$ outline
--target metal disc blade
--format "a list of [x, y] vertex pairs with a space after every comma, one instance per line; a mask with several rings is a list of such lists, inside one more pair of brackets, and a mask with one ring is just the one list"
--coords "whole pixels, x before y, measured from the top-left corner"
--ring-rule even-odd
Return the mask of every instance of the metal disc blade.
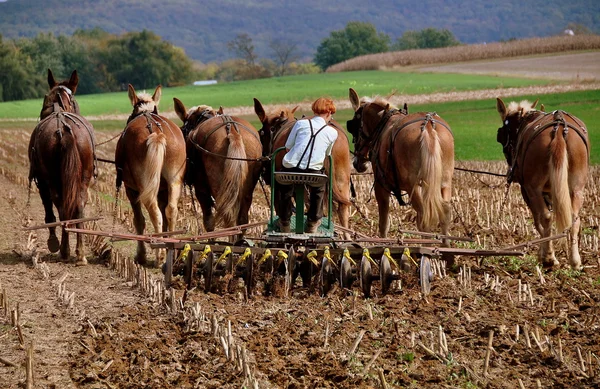
[[372, 269], [371, 264], [369, 260], [365, 258], [361, 259], [360, 278], [360, 285], [363, 292], [365, 298], [370, 298], [372, 279]]
[[352, 270], [350, 262], [346, 257], [343, 257], [341, 261], [340, 268], [340, 286], [343, 288], [349, 289], [352, 287], [353, 279], [352, 274]]
[[392, 281], [393, 281], [391, 268], [389, 260], [386, 256], [382, 256], [380, 264], [380, 280], [381, 284], [382, 294], [386, 294], [389, 290]]
[[426, 297], [430, 293], [431, 289], [431, 262], [428, 256], [423, 255], [421, 258], [419, 272], [419, 276], [421, 291]]

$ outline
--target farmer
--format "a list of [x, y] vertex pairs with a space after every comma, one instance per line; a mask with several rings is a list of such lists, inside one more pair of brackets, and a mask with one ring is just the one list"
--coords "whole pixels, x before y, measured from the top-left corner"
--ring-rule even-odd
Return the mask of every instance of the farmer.
[[[331, 154], [331, 149], [337, 138], [338, 134], [337, 130], [328, 124], [336, 110], [334, 102], [328, 98], [320, 97], [312, 104], [313, 118], [299, 119], [292, 129], [285, 145], [287, 152], [283, 158], [283, 171], [309, 173], [324, 173], [324, 168], [323, 164], [326, 157]], [[323, 201], [325, 190], [325, 184], [315, 187], [310, 187], [310, 198], [305, 233], [315, 233], [320, 225], [323, 214]], [[294, 185], [280, 185], [280, 232], [290, 232], [290, 220], [292, 212], [292, 200], [294, 193]], [[298, 216], [301, 217], [303, 210], [297, 210]]]

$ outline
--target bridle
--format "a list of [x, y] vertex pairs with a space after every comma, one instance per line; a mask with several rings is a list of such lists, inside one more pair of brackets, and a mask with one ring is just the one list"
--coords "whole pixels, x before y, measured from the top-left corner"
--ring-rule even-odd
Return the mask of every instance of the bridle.
[[[262, 143], [265, 136], [269, 133], [268, 147], [263, 147], [263, 157], [269, 156], [273, 151], [273, 145], [279, 134], [283, 128], [289, 121], [288, 117], [283, 117], [279, 116], [269, 125], [269, 129], [265, 129], [265, 123], [262, 123], [262, 126], [259, 131], [259, 135]], [[296, 120], [294, 117], [294, 121]]]
[[216, 116], [210, 108], [205, 109], [196, 116], [193, 121], [189, 119], [192, 115], [189, 115], [183, 123], [181, 129], [185, 139], [188, 135], [188, 134], [196, 128], [200, 124]]

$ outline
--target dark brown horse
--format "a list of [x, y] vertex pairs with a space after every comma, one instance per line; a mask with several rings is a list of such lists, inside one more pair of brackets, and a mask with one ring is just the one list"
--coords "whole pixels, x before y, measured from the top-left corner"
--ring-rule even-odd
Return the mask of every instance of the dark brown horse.
[[366, 170], [366, 163], [370, 160], [372, 165], [375, 183], [375, 193], [379, 210], [379, 232], [381, 237], [387, 237], [389, 226], [389, 199], [392, 192], [400, 203], [404, 204], [401, 194], [407, 191], [410, 203], [417, 213], [417, 228], [421, 231], [431, 231], [439, 225], [443, 234], [447, 236], [451, 217], [451, 209], [450, 205], [454, 164], [454, 138], [449, 126], [441, 117], [434, 113], [423, 112], [408, 114], [407, 109], [399, 110], [391, 106], [388, 101], [380, 97], [360, 99], [356, 92], [350, 87], [349, 97], [355, 112], [353, 119], [348, 122], [348, 130], [354, 136], [355, 153], [354, 166], [357, 171], [362, 172]]
[[[582, 266], [578, 247], [580, 224], [579, 212], [582, 205], [584, 188], [588, 178], [589, 145], [588, 134], [584, 123], [573, 115], [563, 111], [546, 112], [535, 110], [537, 101], [532, 104], [527, 101], [511, 102], [507, 108], [502, 99], [497, 98], [497, 109], [504, 125], [498, 130], [497, 141], [502, 144], [506, 159], [510, 167], [508, 180], [518, 182], [524, 199], [533, 214], [535, 227], [543, 238], [551, 235], [553, 214], [556, 224], [558, 234], [568, 229], [569, 257], [570, 267], [581, 270]], [[543, 264], [549, 266], [559, 265], [552, 246], [552, 241], [540, 243], [538, 255]]]
[[248, 223], [248, 215], [252, 201], [254, 189], [260, 176], [262, 148], [257, 130], [247, 121], [241, 118], [222, 114], [222, 109], [218, 112], [207, 106], [198, 106], [187, 110], [181, 101], [175, 99], [175, 111], [183, 122], [182, 131], [189, 132], [186, 139], [188, 158], [188, 172], [186, 183], [194, 186], [197, 198], [202, 208], [204, 228], [208, 231], [213, 231], [216, 226], [229, 227]]
[[[145, 227], [145, 220], [142, 210], [142, 203], [147, 210], [156, 233], [174, 230], [177, 221], [178, 203], [182, 188], [186, 164], [185, 140], [179, 127], [172, 121], [158, 114], [158, 106], [161, 95], [161, 86], [158, 86], [152, 96], [146, 93], [137, 94], [130, 84], [128, 95], [133, 107], [133, 111], [121, 136], [116, 147], [115, 161], [117, 170], [117, 192], [123, 182], [134, 213], [134, 223], [137, 234], [143, 234]], [[142, 265], [146, 262], [144, 242], [139, 241], [135, 260]], [[163, 253], [157, 253], [156, 266], [162, 261]]]
[[[48, 77], [49, 93], [45, 96], [39, 122], [31, 135], [28, 152], [30, 164], [29, 180], [36, 182], [45, 211], [45, 223], [52, 223], [56, 221], [53, 210], [53, 205], [57, 207], [60, 221], [83, 218], [85, 205], [88, 198], [88, 188], [94, 178], [95, 170], [95, 137], [92, 125], [80, 115], [79, 108], [74, 98], [78, 82], [77, 71], [72, 72], [70, 79], [57, 83], [49, 68]], [[55, 252], [60, 249], [61, 258], [68, 259], [70, 254], [68, 234], [63, 227], [60, 245], [54, 227], [50, 227], [47, 244], [50, 251]], [[82, 234], [77, 234], [76, 256], [77, 262], [83, 264], [87, 263], [84, 253]], [[76, 228], [82, 228], [81, 222]]]
[[[338, 136], [331, 153], [334, 165], [333, 188], [333, 199], [338, 205], [338, 217], [343, 227], [349, 228], [350, 207], [351, 203], [350, 196], [350, 183], [351, 171], [349, 141], [345, 132], [337, 122], [333, 121], [328, 123], [338, 131]], [[291, 130], [296, 121], [294, 114], [297, 108], [291, 109], [284, 108], [274, 109], [271, 113], [267, 114], [261, 102], [255, 98], [254, 103], [255, 112], [263, 126], [260, 131], [264, 156], [269, 156], [277, 149], [284, 146]], [[276, 158], [276, 169], [280, 171], [285, 153], [279, 153]], [[327, 158], [324, 164], [326, 175], [330, 172], [329, 159]], [[279, 215], [279, 203], [276, 196], [275, 210]], [[265, 171], [270, 173], [270, 164]], [[350, 239], [349, 234], [344, 234], [345, 238]], [[271, 183], [270, 175], [266, 182]]]

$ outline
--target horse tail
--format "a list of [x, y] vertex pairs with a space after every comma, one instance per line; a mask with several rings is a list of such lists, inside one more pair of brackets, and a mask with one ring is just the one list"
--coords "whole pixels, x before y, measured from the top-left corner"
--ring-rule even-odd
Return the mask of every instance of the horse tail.
[[443, 199], [441, 194], [442, 172], [441, 146], [437, 132], [427, 123], [421, 132], [420, 143], [420, 157], [421, 167], [419, 175], [423, 204], [422, 228], [427, 231], [434, 229], [439, 223], [444, 212], [443, 203]]
[[80, 198], [81, 185], [83, 170], [82, 164], [77, 145], [77, 140], [73, 131], [62, 131], [62, 137], [60, 142], [61, 152], [61, 176], [62, 198], [63, 197], [61, 215], [59, 215], [61, 220], [69, 220], [76, 217], [76, 212]]
[[143, 173], [140, 178], [140, 182], [142, 189], [139, 195], [139, 201], [146, 206], [157, 198], [160, 185], [161, 174], [166, 154], [166, 148], [167, 140], [165, 134], [161, 132], [154, 132], [146, 139], [146, 144], [147, 150]]
[[561, 233], [572, 225], [572, 209], [570, 197], [570, 192], [568, 180], [568, 159], [567, 155], [566, 142], [561, 133], [557, 131], [553, 139], [550, 144], [550, 152], [551, 156], [550, 165], [550, 178], [552, 205], [555, 216], [557, 232]]
[[244, 187], [248, 171], [248, 162], [244, 160], [246, 156], [245, 148], [241, 134], [234, 129], [227, 136], [229, 143], [223, 171], [223, 180], [216, 198], [216, 224], [222, 224], [226, 226], [231, 226], [236, 223], [242, 201], [239, 197], [243, 194], [242, 188]]

